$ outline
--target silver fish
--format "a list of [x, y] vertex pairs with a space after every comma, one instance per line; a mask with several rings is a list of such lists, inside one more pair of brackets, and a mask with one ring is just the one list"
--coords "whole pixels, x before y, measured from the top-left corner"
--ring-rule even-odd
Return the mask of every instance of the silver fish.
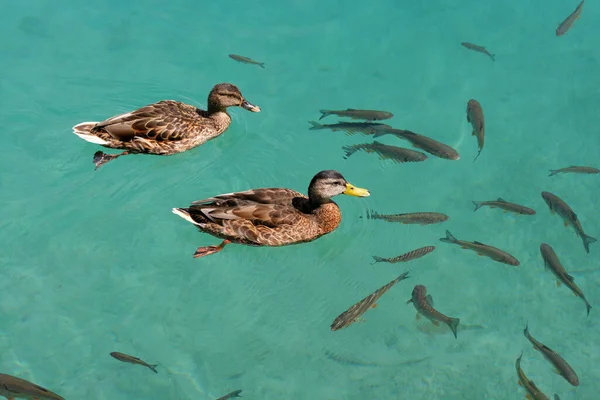
[[434, 308], [434, 303], [431, 295], [427, 295], [427, 290], [425, 286], [421, 285], [416, 285], [412, 292], [412, 297], [407, 302], [407, 304], [412, 303], [417, 311], [417, 320], [421, 314], [435, 325], [439, 325], [440, 322], [446, 324], [452, 331], [456, 339], [457, 337], [457, 330], [460, 320], [459, 318], [455, 318], [449, 317], [441, 313]]
[[475, 251], [479, 256], [486, 256], [498, 262], [519, 267], [520, 263], [515, 257], [504, 251], [492, 246], [487, 245], [477, 241], [473, 242], [469, 242], [456, 239], [450, 232], [446, 230], [446, 238], [440, 238], [440, 241], [459, 245], [461, 248]]
[[5, 374], [0, 374], [0, 395], [5, 397], [10, 400], [17, 398], [36, 400], [64, 400], [64, 398], [59, 395], [48, 390], [40, 386], [20, 378]]
[[374, 292], [361, 300], [342, 313], [337, 317], [335, 319], [331, 325], [331, 330], [335, 331], [346, 327], [357, 321], [367, 310], [376, 306], [376, 301], [387, 291], [393, 286], [400, 281], [408, 278], [408, 270], [387, 284], [378, 289]]
[[239, 62], [248, 64], [257, 65], [264, 69], [265, 68], [264, 63], [265, 62], [260, 62], [256, 61], [244, 56], [233, 54], [229, 54], [229, 57]]
[[540, 251], [546, 268], [550, 269], [557, 279], [557, 284], [564, 283], [575, 295], [583, 300], [586, 306], [587, 312], [588, 316], [591, 308], [592, 308], [579, 287], [575, 284], [574, 279], [566, 270], [560, 261], [553, 248], [549, 245], [543, 242], [540, 247]]
[[568, 167], [555, 170], [550, 170], [550, 172], [549, 176], [553, 176], [560, 173], [568, 173], [591, 174], [596, 174], [600, 173], [600, 169], [594, 168], [595, 167], [581, 166], [570, 166]]
[[419, 258], [424, 256], [434, 251], [436, 246], [426, 246], [408, 252], [399, 256], [391, 258], [386, 258], [375, 256], [373, 256], [374, 262], [373, 264], [379, 262], [395, 263], [400, 262], [405, 262]]
[[579, 380], [577, 374], [569, 364], [557, 353], [531, 336], [528, 329], [528, 325], [525, 327], [524, 332], [525, 337], [531, 342], [535, 350], [540, 351], [546, 360], [548, 360], [555, 368], [556, 372], [560, 375], [572, 385], [575, 386], [579, 386]]
[[492, 61], [495, 61], [495, 55], [490, 53], [485, 47], [470, 43], [466, 42], [462, 42], [461, 45], [470, 50], [472, 50], [486, 55], [491, 58]]
[[527, 392], [527, 396], [528, 400], [549, 400], [549, 398], [537, 387], [535, 383], [526, 376], [522, 370], [520, 364], [522, 356], [522, 351], [520, 355], [516, 361], [516, 369], [518, 377], [518, 384], [523, 387], [524, 387]]
[[491, 208], [499, 208], [511, 212], [522, 215], [532, 215], [536, 214], [535, 210], [515, 203], [508, 202], [501, 198], [496, 199], [498, 200], [492, 201], [472, 201], [475, 206], [474, 212], [475, 211], [484, 206], [488, 206]]
[[372, 143], [367, 143], [344, 146], [342, 148], [345, 152], [345, 160], [357, 151], [362, 150], [368, 153], [377, 153], [382, 160], [389, 159], [397, 163], [416, 162], [420, 162], [424, 161], [428, 158], [424, 153], [400, 147], [387, 145], [376, 141]]
[[227, 400], [231, 398], [238, 397], [243, 397], [239, 395], [243, 391], [241, 390], [236, 390], [223, 396], [217, 399], [218, 400]]
[[469, 99], [467, 106], [467, 121], [471, 124], [473, 128], [472, 135], [477, 137], [478, 145], [478, 153], [474, 160], [475, 161], [479, 156], [484, 146], [485, 134], [485, 120], [481, 106], [479, 102], [474, 99]]
[[567, 33], [573, 24], [580, 16], [584, 2], [583, 0], [581, 2], [573, 12], [560, 24], [556, 30], [556, 36], [561, 36]]
[[596, 242], [598, 240], [585, 234], [577, 215], [566, 202], [557, 196], [549, 192], [542, 192], [542, 197], [550, 209], [551, 213], [557, 213], [563, 219], [565, 227], [572, 225], [578, 236], [582, 239], [585, 251], [589, 254], [589, 244]]
[[359, 119], [372, 121], [375, 120], [384, 120], [392, 118], [393, 114], [389, 112], [384, 111], [372, 110], [362, 110], [349, 108], [345, 110], [322, 110], [318, 111], [323, 115], [319, 119], [323, 118], [330, 115], [336, 115], [340, 117], [345, 117], [353, 119]]
[[361, 122], [339, 122], [335, 124], [321, 124], [315, 121], [308, 121], [313, 126], [308, 130], [316, 130], [329, 129], [333, 131], [344, 131], [347, 135], [351, 135], [357, 133], [362, 133], [366, 135], [372, 135], [376, 133], [380, 129], [389, 126], [383, 123]]
[[378, 128], [373, 137], [376, 138], [388, 134], [392, 134], [399, 138], [409, 141], [413, 146], [425, 151], [426, 152], [440, 158], [452, 160], [459, 160], [460, 157], [457, 151], [451, 147], [426, 136], [422, 135], [406, 130], [402, 130], [391, 128], [386, 125]]
[[443, 222], [448, 220], [449, 216], [445, 214], [437, 212], [419, 212], [396, 214], [380, 214], [372, 210], [368, 210], [367, 215], [367, 219], [377, 219], [384, 220], [388, 222], [399, 222], [405, 224], [415, 224], [426, 225]]
[[156, 370], [157, 364], [151, 365], [140, 359], [139, 358], [122, 353], [118, 352], [111, 352], [110, 355], [114, 358], [120, 361], [132, 364], [135, 364], [147, 367], [148, 368], [154, 372], [157, 373], [159, 372]]

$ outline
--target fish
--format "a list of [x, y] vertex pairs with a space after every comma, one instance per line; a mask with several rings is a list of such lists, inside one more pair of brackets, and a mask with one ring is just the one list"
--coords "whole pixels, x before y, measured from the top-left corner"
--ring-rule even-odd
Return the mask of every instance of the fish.
[[316, 130], [329, 129], [333, 131], [345, 131], [347, 135], [352, 135], [356, 133], [361, 133], [367, 135], [372, 135], [376, 133], [379, 129], [390, 126], [382, 123], [362, 122], [339, 122], [335, 124], [321, 124], [315, 121], [308, 121], [313, 126], [308, 130]]
[[596, 174], [600, 173], [600, 169], [594, 168], [595, 167], [583, 166], [570, 166], [568, 167], [555, 170], [550, 170], [550, 172], [549, 176], [553, 176], [560, 173], [568, 173], [591, 174]]
[[431, 295], [427, 295], [427, 290], [425, 286], [421, 285], [416, 285], [412, 292], [412, 297], [405, 303], [409, 304], [412, 303], [417, 311], [417, 320], [422, 315], [429, 320], [435, 325], [439, 325], [440, 322], [446, 324], [452, 331], [456, 339], [457, 337], [457, 330], [460, 320], [459, 318], [455, 318], [449, 317], [441, 313], [434, 308], [434, 303]]
[[589, 317], [590, 309], [592, 308], [581, 290], [574, 281], [574, 277], [568, 273], [560, 261], [553, 248], [549, 245], [545, 243], [541, 243], [540, 250], [544, 262], [545, 268], [550, 269], [557, 279], [557, 285], [560, 285], [561, 282], [565, 284], [575, 295], [583, 300], [586, 306], [587, 314]]
[[147, 367], [151, 370], [156, 373], [158, 373], [157, 369], [156, 371], [157, 364], [151, 365], [136, 357], [128, 355], [123, 353], [117, 352], [111, 352], [110, 355], [114, 358], [120, 361], [128, 363], [135, 364]]
[[426, 246], [408, 252], [399, 256], [391, 258], [386, 258], [375, 256], [373, 256], [374, 262], [373, 264], [379, 262], [395, 263], [400, 262], [405, 262], [419, 258], [424, 256], [434, 251], [436, 246]]
[[393, 116], [392, 112], [373, 110], [362, 110], [350, 108], [344, 110], [318, 110], [322, 115], [319, 120], [330, 115], [336, 115], [339, 117], [345, 117], [353, 119], [359, 119], [372, 121], [377, 120], [384, 120], [392, 118]]
[[372, 210], [368, 210], [367, 215], [367, 219], [380, 219], [389, 222], [399, 222], [405, 224], [415, 224], [426, 225], [448, 221], [449, 216], [445, 214], [437, 212], [419, 212], [395, 214], [380, 214]]
[[531, 336], [528, 329], [528, 323], [524, 331], [524, 335], [531, 343], [533, 345], [534, 349], [540, 351], [546, 360], [550, 362], [555, 367], [555, 372], [561, 376], [573, 386], [579, 386], [579, 379], [576, 373], [570, 365], [557, 353]]
[[478, 145], [478, 153], [473, 162], [479, 157], [484, 146], [485, 132], [485, 120], [484, 116], [483, 111], [479, 102], [474, 99], [470, 99], [467, 104], [467, 121], [471, 124], [473, 128], [472, 135], [477, 137]]
[[392, 134], [399, 138], [409, 141], [413, 146], [442, 159], [455, 160], [460, 160], [460, 155], [456, 150], [449, 146], [426, 136], [422, 135], [406, 130], [401, 130], [392, 128], [385, 125], [377, 129], [373, 137], [376, 138], [388, 134]]
[[64, 398], [57, 394], [52, 392], [47, 389], [33, 383], [20, 378], [5, 374], [0, 373], [0, 396], [3, 396], [10, 400], [17, 399], [17, 398], [35, 400], [64, 400]]
[[587, 235], [584, 231], [577, 215], [565, 201], [552, 193], [544, 191], [541, 195], [544, 200], [550, 209], [551, 213], [556, 213], [563, 219], [565, 227], [572, 225], [576, 233], [582, 240], [585, 251], [589, 254], [589, 245], [592, 243], [597, 242], [597, 239]]
[[408, 278], [409, 271], [402, 274], [395, 279], [375, 291], [355, 304], [335, 318], [330, 327], [333, 332], [349, 326], [360, 319], [360, 318], [368, 309], [376, 307], [377, 300], [388, 290], [397, 283]]
[[561, 36], [567, 33], [573, 24], [580, 16], [582, 11], [582, 7], [584, 3], [584, 0], [579, 4], [576, 8], [558, 27], [556, 30], [556, 36]]
[[243, 391], [241, 390], [235, 390], [217, 399], [218, 400], [227, 400], [231, 398], [238, 397], [243, 397], [239, 394]]
[[483, 206], [488, 206], [491, 208], [499, 208], [509, 212], [511, 212], [522, 215], [534, 215], [537, 213], [533, 209], [514, 203], [508, 202], [500, 197], [496, 200], [488, 201], [472, 201], [475, 206], [474, 212]]
[[377, 153], [380, 157], [381, 160], [390, 159], [396, 163], [419, 162], [425, 161], [428, 157], [424, 153], [400, 147], [388, 145], [375, 141], [372, 143], [367, 143], [343, 146], [342, 148], [345, 152], [344, 159], [347, 159], [358, 150], [363, 150], [368, 153]]
[[526, 397], [530, 400], [549, 400], [549, 398], [543, 393], [539, 389], [534, 382], [527, 377], [522, 370], [520, 364], [523, 352], [519, 356], [516, 361], [516, 369], [518, 377], [518, 385], [524, 387], [527, 392]]
[[554, 400], [560, 400], [559, 396], [556, 394], [554, 394]]
[[257, 65], [264, 69], [265, 68], [264, 63], [265, 62], [260, 62], [256, 61], [244, 56], [233, 54], [229, 54], [229, 57], [237, 61], [242, 63], [249, 64]]
[[470, 50], [485, 54], [486, 55], [491, 58], [492, 61], [495, 61], [495, 55], [490, 53], [485, 47], [470, 43], [466, 42], [461, 42], [461, 45], [465, 47]]
[[416, 364], [424, 361], [430, 358], [430, 356], [426, 356], [421, 358], [413, 359], [406, 360], [395, 363], [378, 363], [360, 360], [340, 355], [333, 352], [329, 350], [325, 350], [325, 354], [330, 360], [346, 365], [358, 367], [395, 367]]
[[464, 241], [456, 239], [447, 229], [446, 231], [446, 237], [438, 239], [443, 242], [459, 245], [461, 248], [475, 251], [479, 256], [486, 256], [498, 262], [514, 266], [519, 266], [520, 262], [515, 257], [508, 253], [495, 247], [481, 243], [477, 241], [471, 242]]

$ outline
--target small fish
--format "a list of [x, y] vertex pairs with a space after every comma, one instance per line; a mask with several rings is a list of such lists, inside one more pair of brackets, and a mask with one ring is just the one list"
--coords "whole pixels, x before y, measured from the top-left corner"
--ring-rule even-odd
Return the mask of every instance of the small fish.
[[341, 148], [345, 151], [345, 159], [348, 158], [358, 150], [362, 150], [368, 153], [377, 153], [382, 160], [389, 159], [396, 163], [419, 162], [425, 161], [428, 157], [424, 153], [400, 147], [394, 146], [386, 145], [375, 140], [373, 143], [367, 143], [345, 146]]
[[409, 141], [413, 146], [425, 151], [426, 152], [440, 158], [452, 160], [459, 160], [460, 157], [457, 151], [451, 147], [445, 144], [428, 137], [406, 130], [402, 130], [391, 128], [386, 125], [379, 127], [373, 137], [376, 138], [388, 134], [392, 134], [399, 138]]
[[389, 222], [399, 222], [405, 224], [415, 224], [426, 225], [443, 222], [448, 220], [449, 216], [445, 214], [437, 212], [419, 212], [396, 214], [380, 214], [372, 210], [368, 210], [367, 217], [369, 219], [380, 219]]
[[402, 274], [392, 281], [385, 285], [355, 304], [335, 318], [335, 319], [331, 325], [331, 330], [335, 331], [346, 327], [357, 321], [367, 310], [376, 306], [376, 301], [387, 291], [393, 286], [400, 281], [409, 278], [408, 271]]
[[563, 219], [565, 227], [572, 226], [579, 237], [581, 237], [585, 251], [589, 254], [589, 244], [596, 242], [597, 239], [585, 234], [577, 215], [566, 202], [557, 196], [549, 192], [542, 192], [542, 197], [550, 209], [551, 213], [557, 213]]
[[570, 166], [568, 167], [556, 170], [550, 170], [550, 172], [549, 176], [553, 176], [559, 173], [568, 173], [591, 174], [596, 174], [600, 173], [600, 169], [594, 168], [595, 167], [581, 166]]
[[580, 16], [584, 2], [583, 0], [581, 2], [573, 12], [560, 24], [556, 30], [556, 36], [561, 36], [567, 33], [569, 29], [570, 29], [572, 25]]
[[540, 251], [546, 268], [550, 269], [557, 279], [557, 285], [560, 285], [561, 282], [565, 284], [575, 295], [583, 300], [586, 306], [588, 317], [591, 308], [592, 308], [579, 287], [575, 284], [574, 279], [566, 270], [560, 261], [553, 248], [549, 245], [543, 242], [540, 247]]
[[0, 396], [3, 396], [10, 400], [18, 398], [36, 400], [64, 400], [64, 398], [40, 386], [20, 378], [5, 374], [0, 374]]
[[227, 399], [238, 397], [243, 397], [239, 394], [243, 391], [241, 390], [236, 390], [219, 398], [216, 400], [229, 400]]
[[528, 329], [528, 325], [525, 326], [524, 333], [525, 337], [531, 342], [535, 350], [540, 351], [546, 360], [550, 362], [555, 368], [555, 372], [561, 376], [573, 386], [579, 386], [579, 380], [577, 374], [567, 362], [558, 354], [554, 351], [531, 336]]
[[495, 61], [495, 55], [490, 53], [486, 48], [478, 45], [466, 42], [462, 42], [461, 45], [467, 48], [467, 49], [482, 53], [490, 57], [492, 61]]
[[486, 256], [498, 262], [519, 267], [520, 263], [515, 257], [504, 251], [492, 246], [487, 245], [477, 241], [473, 242], [469, 242], [456, 239], [450, 232], [446, 230], [446, 238], [440, 238], [440, 241], [459, 245], [461, 248], [475, 251], [479, 256]]
[[550, 400], [544, 393], [543, 394], [533, 381], [528, 379], [528, 378], [521, 369], [520, 364], [522, 356], [522, 351], [521, 354], [516, 361], [516, 367], [518, 378], [518, 385], [524, 387], [527, 393], [526, 397], [530, 400]]
[[419, 258], [424, 256], [434, 251], [436, 246], [426, 246], [411, 251], [396, 257], [390, 258], [384, 258], [373, 255], [374, 263], [381, 262], [394, 263], [401, 262], [405, 262]]
[[471, 124], [473, 128], [472, 135], [477, 137], [478, 145], [478, 153], [474, 160], [475, 161], [479, 156], [484, 146], [485, 132], [485, 121], [482, 108], [479, 102], [474, 99], [469, 99], [467, 106], [467, 121]]
[[229, 54], [229, 57], [239, 62], [249, 64], [257, 65], [264, 69], [265, 68], [264, 63], [265, 62], [258, 62], [251, 59], [247, 57], [233, 54]]
[[488, 206], [491, 208], [499, 208], [511, 212], [522, 215], [533, 215], [537, 213], [533, 209], [514, 203], [509, 202], [499, 197], [496, 201], [472, 201], [475, 206], [474, 212], [483, 206]]
[[128, 355], [123, 353], [117, 352], [111, 352], [110, 355], [114, 358], [120, 361], [133, 364], [141, 365], [147, 367], [153, 371], [153, 372], [158, 373], [157, 369], [156, 371], [157, 364], [151, 365], [136, 357]]
[[308, 130], [314, 130], [329, 129], [333, 131], [345, 131], [348, 135], [352, 135], [356, 133], [361, 133], [367, 135], [372, 135], [378, 132], [378, 130], [385, 127], [389, 127], [388, 125], [380, 123], [362, 122], [339, 122], [335, 124], [321, 124], [314, 121], [308, 121], [313, 126]]
[[440, 322], [446, 324], [452, 331], [456, 339], [457, 337], [457, 328], [460, 322], [459, 318], [453, 318], [445, 315], [434, 309], [434, 303], [431, 295], [427, 295], [427, 290], [425, 286], [421, 285], [416, 285], [412, 292], [412, 297], [407, 302], [407, 304], [412, 303], [417, 311], [417, 320], [422, 315], [431, 321], [435, 325], [439, 325]]
[[349, 108], [345, 110], [321, 110], [319, 111], [322, 115], [319, 120], [327, 116], [332, 115], [336, 115], [340, 117], [345, 117], [353, 119], [359, 119], [372, 121], [377, 120], [384, 120], [392, 118], [393, 114], [389, 112], [384, 111], [370, 110], [362, 110]]

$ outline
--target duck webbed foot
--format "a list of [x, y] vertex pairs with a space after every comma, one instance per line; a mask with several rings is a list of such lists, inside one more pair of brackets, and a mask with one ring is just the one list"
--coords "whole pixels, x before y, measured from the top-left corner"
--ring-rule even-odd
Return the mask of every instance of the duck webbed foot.
[[94, 154], [93, 159], [93, 161], [96, 166], [95, 170], [96, 170], [106, 163], [119, 157], [125, 155], [130, 154], [129, 151], [125, 151], [119, 154], [108, 154], [102, 152], [102, 151], [98, 151]]
[[226, 245], [232, 242], [228, 240], [224, 240], [220, 245], [216, 246], [211, 246], [199, 247], [194, 254], [193, 258], [199, 258], [213, 254], [219, 252], [223, 249], [225, 245]]

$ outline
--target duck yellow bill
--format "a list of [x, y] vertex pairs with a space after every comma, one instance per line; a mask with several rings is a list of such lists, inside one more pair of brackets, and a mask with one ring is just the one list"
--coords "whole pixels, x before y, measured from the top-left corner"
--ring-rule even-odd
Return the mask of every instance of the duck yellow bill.
[[346, 183], [346, 190], [342, 193], [344, 194], [352, 196], [361, 197], [366, 197], [370, 196], [370, 192], [366, 189], [356, 187], [350, 183]]

